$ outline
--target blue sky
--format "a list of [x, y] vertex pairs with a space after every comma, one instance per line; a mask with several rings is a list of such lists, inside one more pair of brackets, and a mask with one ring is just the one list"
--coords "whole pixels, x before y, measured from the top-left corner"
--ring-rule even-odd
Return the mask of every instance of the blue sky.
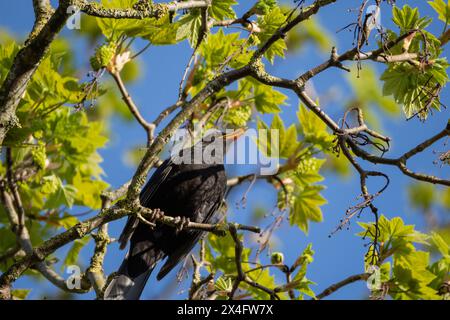
[[[323, 194], [329, 203], [322, 207], [324, 222], [310, 225], [309, 235], [305, 235], [297, 228], [284, 223], [275, 235], [280, 240], [277, 249], [284, 252], [286, 262], [292, 263], [309, 242], [315, 251], [314, 261], [309, 268], [308, 278], [317, 283], [312, 289], [319, 292], [329, 285], [350, 275], [363, 272], [364, 242], [355, 235], [360, 229], [354, 222], [348, 231], [344, 230], [329, 238], [329, 234], [336, 226], [348, 207], [356, 203], [356, 198], [359, 193], [358, 177], [353, 170], [350, 179], [343, 179], [327, 173], [324, 183], [327, 187]], [[142, 74], [140, 80], [130, 86], [129, 90], [145, 118], [151, 120], [162, 110], [176, 101], [180, 76], [191, 54], [190, 46], [185, 42], [176, 46], [152, 47], [141, 56]], [[114, 187], [120, 186], [132, 176], [134, 169], [125, 164], [122, 155], [130, 148], [145, 141], [145, 135], [138, 123], [124, 123], [120, 118], [114, 118], [111, 127], [112, 137], [106, 148], [100, 151], [104, 159], [103, 167], [106, 174], [105, 180]], [[448, 120], [448, 110], [440, 113], [436, 113], [424, 123], [414, 120], [406, 122], [403, 117], [390, 118], [380, 115], [384, 132], [394, 140], [389, 156], [396, 157], [443, 128]], [[381, 213], [389, 217], [400, 216], [409, 224], [415, 224], [418, 229], [425, 230], [424, 218], [409, 207], [406, 188], [411, 181], [394, 168], [377, 166], [391, 176], [390, 188], [375, 202]], [[321, 10], [318, 21], [335, 37], [338, 49], [342, 52], [352, 47], [352, 34], [348, 32], [335, 32], [356, 19], [356, 13], [347, 10], [357, 8], [360, 0], [345, 0]], [[247, 223], [254, 208], [265, 208], [269, 213], [276, 203], [276, 194], [269, 185], [259, 182], [250, 192], [246, 208], [236, 209], [234, 205], [246, 190], [247, 184], [235, 190], [231, 193], [228, 220]], [[33, 21], [33, 12], [30, 0], [0, 1], [0, 27], [23, 37], [31, 28]], [[270, 72], [283, 77], [292, 78], [325, 60], [328, 55], [307, 45], [299, 54], [289, 54], [286, 60], [277, 59], [274, 66], [267, 67]], [[331, 70], [314, 78], [314, 86], [319, 95], [324, 94], [331, 88], [338, 88], [343, 101], [333, 101], [323, 107], [336, 121], [342, 115], [343, 105], [351, 94], [342, 70]], [[142, 298], [184, 298], [183, 290], [188, 286], [187, 280], [179, 285], [174, 282], [173, 274], [160, 282], [151, 277]], [[436, 150], [441, 151], [445, 148], [442, 141], [410, 163], [413, 169], [448, 178], [450, 169], [432, 164], [436, 157], [431, 151]], [[94, 50], [77, 37], [73, 37], [72, 31], [65, 29], [62, 34], [73, 39], [81, 74], [86, 73], [90, 54]], [[45, 281], [36, 283], [25, 277], [16, 282], [16, 287], [37, 288], [31, 293], [30, 298], [39, 298], [41, 292], [56, 293], [55, 289]], [[332, 295], [333, 299], [363, 298], [367, 293], [364, 283], [356, 283], [345, 288]], [[109, 249], [105, 264], [106, 274], [115, 271], [126, 252], [118, 251], [117, 244], [112, 244]], [[292, 93], [285, 91], [289, 98], [289, 105], [283, 108], [282, 117], [286, 124], [295, 123], [298, 100]], [[419, 8], [422, 15], [435, 15], [426, 2], [421, 0], [397, 1], [399, 7], [406, 3]], [[123, 220], [110, 224], [110, 234], [117, 238], [124, 224]], [[226, 168], [229, 176], [248, 172], [252, 168], [232, 166]], [[390, 28], [390, 8], [384, 5], [381, 23]], [[84, 266], [88, 264], [92, 245], [83, 250], [81, 261]], [[443, 29], [442, 24], [437, 19], [428, 30], [437, 34]], [[441, 99], [445, 103], [449, 97], [448, 90], [444, 89]], [[361, 217], [361, 221], [372, 221], [368, 212]], [[380, 74], [384, 65], [373, 64]], [[89, 299], [94, 295], [88, 294], [78, 298]], [[57, 252], [64, 254], [66, 247]], [[271, 220], [265, 220], [263, 227]], [[371, 168], [370, 164], [365, 164], [366, 168]], [[141, 47], [138, 41], [135, 48]], [[373, 188], [377, 186], [374, 181]]]

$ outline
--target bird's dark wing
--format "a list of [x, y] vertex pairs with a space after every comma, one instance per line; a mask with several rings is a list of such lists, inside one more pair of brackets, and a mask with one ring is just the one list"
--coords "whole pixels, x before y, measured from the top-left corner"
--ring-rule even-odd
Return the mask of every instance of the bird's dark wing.
[[[170, 173], [172, 169], [172, 162], [170, 158], [164, 161], [156, 170], [142, 190], [140, 196], [140, 203], [144, 206], [149, 203], [159, 187], [166, 179]], [[126, 224], [119, 238], [120, 249], [124, 249], [131, 237], [139, 222], [137, 218], [133, 216], [129, 216]]]
[[[169, 255], [168, 259], [160, 270], [157, 276], [157, 280], [160, 280], [166, 276], [178, 263], [184, 259], [198, 242], [202, 238], [206, 235], [206, 232], [194, 230], [187, 230], [181, 232], [185, 233], [185, 238], [181, 245], [178, 247], [176, 251]], [[221, 207], [223, 198], [223, 194], [221, 194], [219, 199], [216, 201], [205, 202], [204, 206], [198, 209], [203, 213], [207, 213], [204, 219], [197, 222], [206, 223], [218, 223], [220, 219], [219, 220], [215, 214], [219, 209]]]

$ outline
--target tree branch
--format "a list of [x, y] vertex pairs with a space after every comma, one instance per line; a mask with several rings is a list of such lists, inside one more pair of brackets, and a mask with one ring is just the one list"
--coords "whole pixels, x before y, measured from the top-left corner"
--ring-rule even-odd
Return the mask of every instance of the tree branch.
[[99, 229], [98, 233], [92, 235], [95, 241], [94, 255], [92, 256], [90, 265], [86, 272], [89, 280], [96, 293], [97, 299], [103, 299], [103, 292], [106, 280], [103, 269], [103, 265], [105, 254], [106, 256], [107, 247], [111, 241], [108, 235], [108, 225], [104, 223]]
[[26, 90], [28, 83], [48, 50], [50, 45], [64, 25], [70, 15], [67, 12], [67, 5], [61, 4], [58, 8], [45, 22], [42, 26], [33, 30], [23, 48], [21, 48], [15, 57], [12, 65], [3, 83], [0, 88], [0, 144], [1, 146], [8, 130], [18, 124], [18, 120], [16, 116], [16, 109]]
[[101, 18], [128, 19], [160, 18], [161, 17], [169, 12], [175, 12], [179, 10], [182, 10], [207, 7], [207, 1], [196, 0], [198, 1], [173, 2], [166, 4], [153, 4], [148, 1], [139, 1], [131, 8], [105, 8], [97, 3], [92, 3], [86, 0], [74, 0], [74, 4], [79, 7], [80, 11], [88, 15]]
[[411, 30], [411, 31], [407, 32], [401, 36], [385, 44], [380, 48], [371, 52], [361, 53], [357, 47], [351, 49], [342, 54], [343, 55], [338, 55], [335, 47], [332, 48], [332, 53], [330, 59], [306, 72], [297, 78], [296, 81], [303, 85], [309, 80], [315, 76], [331, 67], [341, 67], [343, 61], [366, 60], [372, 60], [380, 62], [389, 62], [389, 60], [396, 60], [403, 61], [399, 58], [413, 57], [413, 54], [405, 54], [404, 56], [390, 57], [384, 53], [398, 44], [417, 30]]
[[200, 104], [214, 93], [237, 80], [249, 75], [251, 69], [248, 66], [221, 74], [210, 82], [191, 100], [183, 105], [183, 108], [160, 133], [149, 147], [146, 153], [140, 163], [135, 174], [134, 173], [127, 197], [131, 201], [138, 201], [138, 197], [141, 189], [146, 179], [149, 170], [157, 161], [157, 155], [168, 142], [171, 136], [180, 125], [185, 122]]
[[254, 281], [243, 271], [242, 262], [243, 245], [237, 234], [237, 228], [234, 224], [230, 224], [229, 232], [235, 244], [235, 262], [237, 273], [236, 279], [234, 281], [232, 289], [229, 294], [229, 298], [232, 299], [234, 298], [235, 294], [238, 289], [241, 282], [244, 282], [249, 285], [260, 290], [265, 292], [273, 299], [279, 299], [279, 298], [276, 292]]
[[359, 274], [351, 276], [326, 288], [323, 292], [317, 295], [315, 299], [320, 300], [330, 295], [346, 285], [353, 283], [357, 281], [362, 281], [360, 280], [366, 281], [370, 275], [371, 274], [365, 273], [361, 273], [363, 274]]
[[214, 279], [215, 273], [211, 271], [207, 276], [202, 279], [201, 276], [201, 268], [210, 264], [206, 260], [206, 253], [205, 240], [201, 238], [200, 243], [199, 257], [200, 259], [198, 262], [194, 255], [191, 255], [192, 262], [193, 266], [193, 272], [191, 285], [189, 289], [188, 300], [199, 300], [202, 298], [210, 298], [210, 296], [206, 297], [203, 297], [203, 292], [202, 287], [207, 284]]
[[122, 98], [128, 107], [130, 111], [137, 121], [143, 127], [147, 134], [147, 145], [149, 145], [153, 139], [154, 129], [155, 131], [155, 124], [147, 122], [141, 114], [139, 110], [129, 93], [124, 84], [119, 71], [115, 70], [110, 72], [111, 75], [115, 81], [122, 95]]
[[[1, 193], [2, 202], [4, 206], [14, 233], [16, 234], [17, 242], [27, 255], [32, 255], [34, 250], [31, 241], [29, 232], [25, 224], [20, 224], [19, 217], [13, 203], [12, 197], [3, 189]], [[45, 263], [45, 258], [36, 264], [37, 270], [48, 280], [56, 286], [64, 291], [82, 293], [86, 292], [86, 290], [68, 289], [65, 280], [60, 276]], [[9, 292], [9, 285], [6, 286], [0, 285], [0, 299], [4, 298], [8, 298]]]
[[253, 60], [256, 60], [262, 57], [265, 52], [277, 41], [285, 37], [288, 32], [297, 25], [302, 22], [308, 19], [315, 14], [323, 7], [333, 3], [338, 0], [316, 0], [313, 4], [307, 7], [300, 12], [296, 17], [280, 28], [265, 42], [263, 46], [258, 49], [253, 56]]
[[[5, 295], [2, 296], [2, 292], [7, 288], [30, 267], [36, 264], [44, 261], [47, 256], [51, 254], [59, 248], [77, 239], [81, 239], [95, 229], [107, 223], [124, 217], [131, 214], [138, 214], [147, 219], [150, 224], [159, 223], [165, 224], [174, 227], [180, 227], [180, 219], [176, 217], [165, 216], [161, 214], [155, 217], [152, 213], [152, 210], [139, 205], [135, 207], [126, 202], [121, 200], [113, 208], [105, 208], [96, 216], [79, 223], [66, 231], [51, 238], [29, 252], [26, 257], [12, 265], [9, 269], [0, 276], [0, 299], [5, 299]], [[226, 225], [222, 224], [206, 224], [194, 222], [189, 222], [182, 228], [211, 232], [222, 235], [233, 226], [238, 230], [244, 230], [252, 232], [259, 233], [260, 229], [256, 227], [236, 224], [230, 224]]]
[[[384, 140], [388, 143], [388, 139], [372, 130], [368, 129], [366, 125], [362, 124], [357, 128], [354, 128], [349, 131], [344, 130], [317, 105], [314, 100], [310, 98], [304, 89], [304, 84], [314, 76], [332, 66], [334, 62], [329, 61], [310, 70], [299, 77], [295, 80], [284, 79], [272, 76], [265, 71], [264, 66], [260, 61], [254, 62], [251, 72], [251, 76], [257, 80], [265, 84], [289, 89], [295, 92], [302, 102], [312, 111], [337, 135], [347, 135], [363, 131], [370, 135]], [[370, 154], [361, 148], [351, 139], [346, 139], [346, 141], [354, 153], [359, 157], [370, 162], [375, 163], [397, 166], [403, 173], [415, 179], [432, 183], [450, 186], [450, 181], [436, 177], [413, 172], [406, 167], [406, 160], [412, 156], [422, 151], [428, 147], [433, 143], [446, 136], [450, 136], [450, 126], [448, 123], [446, 128], [431, 138], [421, 143], [398, 159], [392, 159], [380, 157]], [[352, 57], [348, 52], [338, 58], [338, 61], [343, 61]], [[375, 50], [373, 54], [381, 54], [382, 50]], [[386, 46], [394, 45], [398, 41], [393, 41]], [[399, 38], [403, 38], [407, 35], [405, 35]]]
[[38, 20], [42, 18], [47, 15], [47, 14], [52, 8], [49, 0], [32, 0], [33, 4], [34, 13], [35, 13], [36, 20]]
[[[151, 144], [139, 165], [130, 183], [124, 200], [120, 200], [113, 208], [103, 208], [98, 215], [82, 222], [62, 233], [51, 238], [32, 250], [25, 258], [14, 264], [4, 273], [0, 277], [0, 293], [25, 272], [29, 267], [44, 261], [46, 257], [57, 249], [72, 241], [83, 237], [95, 229], [109, 222], [133, 213], [147, 216], [152, 221], [151, 210], [141, 207], [139, 203], [139, 193], [146, 179], [148, 172], [158, 161], [158, 154], [178, 127], [185, 122], [199, 105], [213, 94], [237, 80], [256, 72], [258, 67], [259, 59], [272, 44], [281, 38], [296, 25], [316, 13], [321, 7], [333, 3], [337, 0], [316, 0], [314, 4], [301, 11], [297, 17], [282, 27], [255, 53], [251, 63], [244, 67], [221, 74], [208, 83], [199, 93], [188, 102], [183, 103], [182, 109], [161, 132]], [[128, 18], [141, 19], [147, 17], [158, 17], [169, 11], [188, 8], [200, 7], [206, 4], [202, 1], [190, 1], [165, 5], [159, 4], [142, 7], [131, 9], [105, 9], [84, 0], [61, 0], [58, 8], [36, 37], [30, 37], [30, 43], [19, 52], [7, 77], [0, 90], [0, 143], [2, 142], [7, 131], [15, 122], [15, 109], [26, 88], [27, 84], [53, 39], [62, 27], [69, 16], [67, 9], [69, 5], [77, 5], [85, 13], [101, 17]], [[223, 226], [202, 224], [190, 222], [186, 227], [199, 230], [213, 232], [221, 232]], [[156, 217], [155, 222], [178, 226], [177, 218], [167, 217]], [[246, 230], [254, 232], [260, 232], [258, 228], [234, 225], [233, 230]], [[250, 279], [243, 280], [250, 285], [259, 287]], [[123, 189], [118, 194], [123, 195]], [[33, 53], [33, 57], [27, 57]]]
[[192, 1], [164, 4], [150, 4], [148, 1], [149, 6], [140, 7], [137, 9], [110, 9], [104, 8], [96, 2], [94, 3], [84, 0], [60, 0], [58, 8], [54, 11], [49, 5], [49, 0], [33, 0], [33, 6], [37, 14], [37, 18], [32, 31], [28, 37], [24, 47], [20, 49], [14, 59], [12, 66], [0, 88], [0, 145], [3, 145], [3, 141], [9, 129], [18, 125], [18, 119], [16, 115], [16, 109], [25, 92], [29, 82], [49, 48], [51, 44], [65, 24], [71, 14], [69, 8], [72, 6], [77, 7], [86, 14], [98, 17], [122, 19], [126, 18], [130, 19], [159, 18], [168, 12], [173, 12], [179, 10], [204, 7], [207, 5], [206, 1]]
[[431, 146], [435, 142], [447, 136], [450, 136], [450, 120], [444, 129], [432, 137], [420, 143], [415, 147], [408, 151], [398, 158], [394, 159], [390, 158], [385, 158], [372, 155], [367, 152], [359, 147], [351, 140], [346, 140], [354, 153], [359, 157], [370, 162], [377, 164], [383, 164], [397, 166], [405, 175], [409, 176], [414, 179], [435, 184], [439, 184], [447, 186], [450, 186], [450, 180], [442, 179], [438, 177], [423, 174], [414, 172], [407, 168], [406, 164], [407, 160]]

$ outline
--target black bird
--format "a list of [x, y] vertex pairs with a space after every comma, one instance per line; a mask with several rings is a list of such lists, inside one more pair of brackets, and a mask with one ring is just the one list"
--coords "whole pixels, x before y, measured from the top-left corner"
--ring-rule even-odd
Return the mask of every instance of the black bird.
[[[140, 194], [140, 201], [143, 206], [152, 209], [160, 209], [166, 216], [179, 217], [195, 222], [206, 223], [217, 223], [221, 218], [216, 214], [222, 203], [226, 189], [226, 176], [223, 161], [227, 146], [239, 136], [244, 131], [238, 130], [230, 134], [226, 134], [218, 132], [208, 135], [192, 147], [180, 151], [179, 156], [192, 160], [194, 154], [212, 155], [212, 158], [202, 157], [200, 163], [185, 161], [190, 163], [180, 163], [180, 158], [169, 158], [162, 163], [151, 177]], [[183, 260], [205, 233], [197, 230], [178, 230], [170, 226], [159, 224], [152, 228], [135, 217], [129, 217], [126, 225], [119, 239], [121, 249], [125, 248], [130, 240], [130, 248], [116, 276], [110, 283], [105, 291], [104, 299], [125, 300], [138, 300], [151, 273], [159, 261], [166, 257], [168, 258], [156, 277], [159, 281], [168, 274], [179, 262]]]

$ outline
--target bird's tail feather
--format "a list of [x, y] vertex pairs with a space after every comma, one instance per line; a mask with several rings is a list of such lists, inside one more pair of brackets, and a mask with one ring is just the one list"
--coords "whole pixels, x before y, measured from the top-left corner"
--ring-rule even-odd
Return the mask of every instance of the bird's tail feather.
[[150, 248], [136, 255], [131, 255], [129, 252], [121, 265], [117, 275], [111, 281], [105, 291], [104, 296], [104, 300], [138, 300], [146, 284], [146, 283], [157, 263], [163, 256], [161, 252], [155, 248]]
[[107, 300], [138, 300], [152, 271], [152, 269], [147, 272], [132, 280], [128, 275], [120, 274], [111, 281], [108, 287], [105, 292], [104, 299]]

